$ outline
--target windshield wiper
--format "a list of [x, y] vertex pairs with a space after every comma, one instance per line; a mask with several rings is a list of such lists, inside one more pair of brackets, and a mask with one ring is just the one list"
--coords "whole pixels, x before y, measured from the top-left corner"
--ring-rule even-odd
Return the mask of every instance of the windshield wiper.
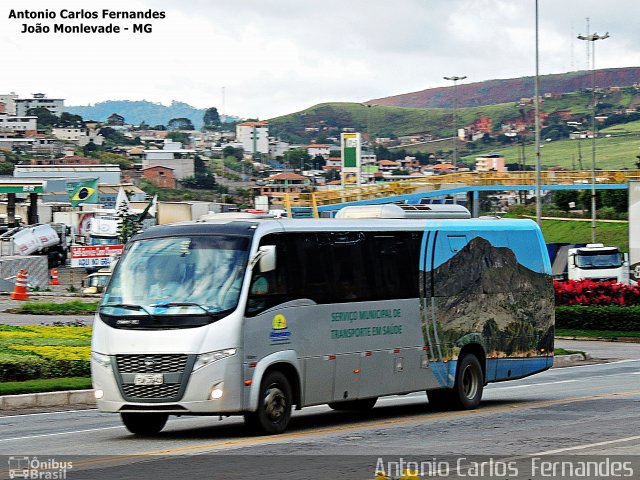
[[203, 306], [197, 303], [189, 302], [162, 302], [160, 303], [152, 304], [151, 307], [164, 307], [166, 308], [171, 307], [175, 307], [190, 306], [197, 307], [204, 311], [208, 316], [214, 316], [214, 313], [209, 310]]
[[146, 308], [140, 305], [119, 303], [120, 304], [108, 304], [100, 305], [99, 309], [102, 309], [103, 307], [120, 308], [132, 310], [141, 311], [145, 313], [147, 315], [152, 318], [154, 317]]

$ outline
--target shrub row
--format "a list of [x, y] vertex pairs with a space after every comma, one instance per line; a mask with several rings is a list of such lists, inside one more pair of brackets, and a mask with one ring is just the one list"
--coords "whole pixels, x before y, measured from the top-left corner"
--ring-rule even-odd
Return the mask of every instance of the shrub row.
[[616, 305], [604, 306], [595, 306], [574, 305], [570, 306], [556, 306], [556, 328], [578, 329], [587, 330], [630, 331], [640, 331], [640, 306], [620, 306]]
[[555, 301], [555, 305], [614, 305], [625, 306], [640, 305], [640, 287], [636, 286], [626, 285], [612, 281], [604, 282], [597, 282], [590, 280], [570, 280], [562, 282], [554, 281]]
[[0, 382], [15, 381], [21, 381], [35, 379], [69, 377], [81, 377], [90, 375], [90, 362], [87, 360], [54, 360], [41, 358], [33, 356], [26, 356], [23, 358], [13, 358], [4, 360], [0, 360]]

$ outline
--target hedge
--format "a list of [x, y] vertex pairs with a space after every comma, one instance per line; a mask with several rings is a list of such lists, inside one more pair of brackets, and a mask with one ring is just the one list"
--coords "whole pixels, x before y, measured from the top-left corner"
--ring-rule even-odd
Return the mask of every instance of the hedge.
[[90, 362], [86, 360], [53, 360], [29, 356], [23, 357], [25, 358], [0, 360], [0, 382], [17, 381], [21, 381], [42, 378], [77, 377], [90, 376]]
[[595, 306], [573, 305], [571, 306], [556, 306], [555, 310], [556, 316], [556, 328], [592, 330], [640, 331], [640, 306]]

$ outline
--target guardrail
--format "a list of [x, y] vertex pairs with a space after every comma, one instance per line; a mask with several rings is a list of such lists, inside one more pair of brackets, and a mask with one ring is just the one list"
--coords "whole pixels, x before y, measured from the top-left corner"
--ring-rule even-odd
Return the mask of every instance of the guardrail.
[[[312, 207], [317, 217], [317, 207], [327, 205], [418, 193], [421, 190], [427, 192], [450, 188], [469, 186], [490, 186], [494, 185], [507, 186], [536, 185], [536, 172], [462, 172], [449, 174], [395, 181], [336, 190], [319, 191], [311, 193], [289, 194], [284, 194], [284, 202], [289, 213], [293, 207]], [[592, 184], [592, 170], [570, 171], [546, 171], [541, 172], [541, 185], [553, 185], [574, 184], [578, 185]], [[640, 170], [596, 170], [596, 183], [601, 184], [622, 184], [632, 180], [640, 180]]]

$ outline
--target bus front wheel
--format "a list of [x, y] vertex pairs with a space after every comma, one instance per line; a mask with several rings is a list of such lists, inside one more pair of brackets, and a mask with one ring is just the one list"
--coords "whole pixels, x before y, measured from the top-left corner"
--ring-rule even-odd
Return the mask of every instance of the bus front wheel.
[[168, 419], [168, 414], [158, 413], [121, 413], [121, 418], [123, 423], [130, 433], [142, 435], [153, 435], [159, 433], [164, 427]]
[[459, 360], [454, 387], [450, 389], [427, 390], [427, 396], [430, 404], [433, 408], [440, 409], [450, 409], [448, 408], [468, 410], [474, 409], [479, 405], [482, 395], [484, 383], [484, 378], [482, 368], [479, 361], [475, 355], [471, 354], [466, 354]]
[[250, 427], [264, 434], [278, 434], [284, 432], [289, 422], [291, 416], [292, 400], [292, 392], [290, 384], [286, 376], [282, 373], [278, 371], [272, 371], [265, 376], [261, 384], [259, 395], [257, 411], [245, 414], [245, 423]]

